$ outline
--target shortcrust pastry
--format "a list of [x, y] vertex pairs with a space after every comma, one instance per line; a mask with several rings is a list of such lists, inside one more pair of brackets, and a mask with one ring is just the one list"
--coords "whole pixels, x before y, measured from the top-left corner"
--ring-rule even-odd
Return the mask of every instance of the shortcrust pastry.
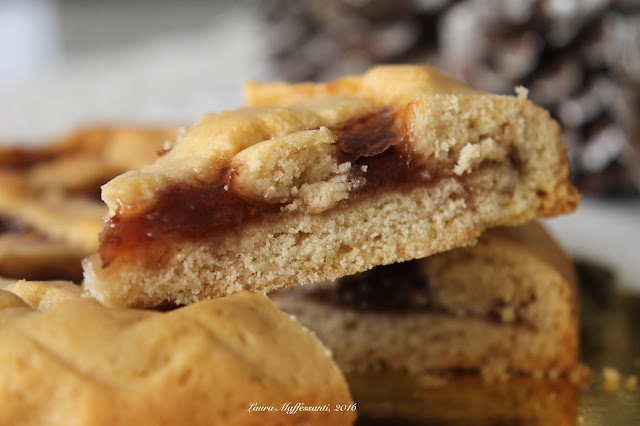
[[112, 178], [129, 170], [136, 169], [154, 161], [158, 154], [175, 141], [178, 131], [174, 128], [170, 128], [117, 125], [96, 125], [81, 128], [49, 145], [29, 149], [13, 147], [0, 147], [0, 170], [9, 170], [21, 175], [29, 187], [33, 189], [72, 193], [84, 193], [92, 196], [99, 195], [99, 187]]
[[[93, 299], [81, 297], [79, 288], [69, 283], [32, 283], [22, 281], [0, 291], [0, 424], [41, 425], [129, 425], [168, 424], [213, 425], [352, 424], [356, 412], [335, 410], [336, 405], [349, 406], [352, 402], [346, 382], [327, 350], [312, 334], [279, 310], [263, 295], [247, 292], [166, 312], [106, 308]], [[299, 410], [291, 415], [281, 408], [286, 403], [318, 408], [313, 411]], [[270, 406], [279, 411], [265, 411], [255, 408]]]
[[519, 227], [492, 229], [484, 233], [473, 247], [459, 248], [422, 259], [380, 267], [332, 282], [302, 286], [273, 293], [271, 297], [279, 308], [294, 315], [300, 323], [310, 328], [331, 349], [338, 364], [346, 372], [369, 372], [392, 371], [415, 374], [466, 371], [480, 372], [488, 380], [500, 380], [512, 372], [555, 376], [578, 369], [578, 330], [577, 289], [572, 263], [538, 223], [533, 222]]
[[154, 306], [169, 303], [186, 304], [247, 289], [264, 292], [341, 277], [382, 265], [426, 256], [473, 243], [484, 230], [492, 226], [520, 224], [537, 216], [553, 216], [574, 210], [580, 196], [569, 182], [569, 170], [558, 124], [543, 110], [527, 100], [524, 88], [515, 96], [500, 96], [481, 93], [423, 66], [380, 66], [358, 77], [350, 77], [330, 83], [293, 85], [250, 83], [246, 97], [253, 106], [206, 116], [170, 150], [152, 164], [119, 176], [103, 186], [102, 197], [109, 207], [98, 253], [84, 261], [86, 290], [107, 305]]

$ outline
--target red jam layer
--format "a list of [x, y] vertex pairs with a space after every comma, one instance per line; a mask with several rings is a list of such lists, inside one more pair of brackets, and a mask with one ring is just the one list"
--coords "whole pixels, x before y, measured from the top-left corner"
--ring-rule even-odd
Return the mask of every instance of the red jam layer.
[[[206, 182], [187, 182], [173, 185], [165, 189], [154, 198], [153, 202], [141, 208], [134, 206], [141, 214], [127, 215], [119, 212], [109, 220], [100, 237], [101, 244], [99, 250], [104, 268], [125, 251], [144, 249], [151, 244], [166, 246], [177, 239], [191, 239], [214, 238], [234, 231], [267, 215], [279, 212], [283, 204], [279, 203], [259, 202], [245, 198], [233, 187], [232, 178], [235, 171], [227, 169], [220, 171]], [[402, 118], [398, 114], [386, 109], [342, 124], [331, 129], [337, 135], [338, 161], [352, 161], [352, 172], [355, 176], [364, 178], [366, 183], [357, 193], [373, 192], [383, 188], [398, 188], [420, 182], [425, 166], [416, 162], [408, 148], [406, 132]]]
[[429, 290], [428, 277], [421, 271], [417, 260], [382, 266], [377, 266], [370, 270], [339, 279], [335, 288], [320, 288], [307, 293], [307, 297], [319, 302], [360, 311], [375, 312], [405, 312], [413, 310], [422, 310], [430, 308], [428, 296]]

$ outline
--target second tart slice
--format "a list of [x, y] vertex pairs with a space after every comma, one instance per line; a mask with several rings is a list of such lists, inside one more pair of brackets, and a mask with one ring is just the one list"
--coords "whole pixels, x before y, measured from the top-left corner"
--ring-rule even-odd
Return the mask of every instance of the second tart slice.
[[245, 288], [263, 292], [337, 278], [385, 264], [419, 258], [472, 243], [488, 227], [519, 224], [538, 216], [551, 216], [572, 211], [580, 197], [568, 181], [569, 171], [558, 124], [542, 109], [529, 102], [522, 90], [517, 97], [491, 95], [473, 90], [427, 67], [389, 66], [375, 68], [363, 75], [324, 84], [284, 85], [249, 85], [248, 101], [259, 105], [204, 117], [182, 140], [153, 164], [122, 175], [104, 186], [102, 195], [109, 208], [99, 252], [84, 261], [86, 290], [107, 305], [154, 306], [167, 303], [187, 304], [203, 299], [227, 295]]

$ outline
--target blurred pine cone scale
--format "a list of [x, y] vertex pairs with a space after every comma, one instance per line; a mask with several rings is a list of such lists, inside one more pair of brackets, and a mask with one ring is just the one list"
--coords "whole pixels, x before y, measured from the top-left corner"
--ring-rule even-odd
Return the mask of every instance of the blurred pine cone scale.
[[393, 0], [313, 0], [301, 2], [294, 0], [263, 1], [261, 9], [269, 34], [265, 42], [270, 48], [271, 61], [279, 78], [290, 81], [327, 80], [348, 74], [359, 73], [378, 63], [429, 63], [482, 90], [498, 93], [512, 93], [515, 86], [522, 85], [529, 88], [531, 99], [549, 110], [561, 123], [570, 154], [575, 182], [583, 192], [619, 196], [638, 196], [640, 190], [640, 1], [574, 0]]

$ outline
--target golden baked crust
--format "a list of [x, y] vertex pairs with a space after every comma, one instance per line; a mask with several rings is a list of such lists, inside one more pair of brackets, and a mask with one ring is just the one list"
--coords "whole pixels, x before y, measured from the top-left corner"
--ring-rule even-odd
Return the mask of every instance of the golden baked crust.
[[104, 186], [102, 195], [110, 210], [104, 229], [100, 251], [84, 262], [86, 290], [108, 305], [152, 306], [168, 302], [183, 304], [229, 294], [246, 288], [262, 292], [341, 277], [376, 266], [425, 256], [472, 243], [484, 229], [495, 226], [520, 224], [537, 216], [551, 216], [573, 210], [580, 197], [569, 181], [569, 170], [558, 124], [545, 111], [528, 101], [522, 89], [517, 97], [483, 94], [445, 77], [430, 68], [411, 66], [380, 66], [359, 77], [350, 77], [333, 83], [301, 86], [250, 84], [248, 101], [271, 106], [255, 106], [204, 117], [175, 147], [151, 165], [121, 175]]
[[[470, 172], [472, 167], [487, 161], [494, 161], [503, 156], [493, 142], [506, 146], [517, 143], [522, 136], [530, 145], [549, 144], [544, 149], [549, 151], [540, 155], [540, 159], [553, 160], [549, 165], [557, 176], [546, 184], [554, 182], [555, 186], [537, 188], [542, 192], [552, 192], [540, 198], [550, 197], [546, 203], [542, 203], [539, 214], [544, 215], [562, 214], [573, 210], [579, 201], [577, 190], [565, 180], [570, 175], [559, 126], [543, 109], [537, 108], [527, 99], [528, 91], [520, 87], [516, 89], [519, 107], [514, 110], [509, 104], [512, 98], [484, 93], [463, 84], [427, 66], [388, 65], [376, 67], [359, 77], [348, 77], [327, 83], [304, 83], [300, 84], [248, 82], [245, 89], [245, 99], [249, 105], [296, 106], [318, 97], [337, 96], [351, 96], [368, 101], [378, 106], [386, 106], [396, 109], [409, 107], [413, 118], [410, 131], [414, 143], [423, 155], [434, 158], [447, 157], [457, 158], [455, 173], [461, 175]], [[493, 135], [513, 140], [501, 140], [491, 141]], [[524, 149], [524, 154], [533, 154], [530, 150]]]
[[294, 106], [314, 98], [340, 95], [361, 98], [365, 99], [377, 105], [387, 105], [393, 107], [402, 107], [422, 97], [429, 97], [454, 94], [466, 96], [487, 95], [449, 77], [433, 68], [426, 66], [396, 65], [376, 66], [361, 76], [350, 76], [326, 83], [311, 83], [291, 84], [279, 82], [267, 84], [251, 80], [245, 85], [245, 100], [248, 105], [271, 105]]
[[35, 281], [19, 280], [19, 281], [11, 283], [2, 288], [18, 296], [26, 303], [33, 308], [39, 310], [45, 310], [59, 303], [69, 300], [78, 300], [82, 298], [82, 290], [80, 286], [68, 281]]
[[168, 143], [175, 141], [178, 132], [173, 128], [160, 128], [119, 125], [95, 125], [81, 128], [58, 140], [39, 148], [25, 149], [13, 147], [0, 147], [0, 169], [13, 171], [21, 175], [32, 189], [72, 192], [83, 192], [97, 195], [99, 186], [116, 176], [128, 170], [135, 169], [154, 161], [158, 151], [162, 151]]
[[407, 264], [390, 272], [389, 267], [367, 272], [354, 282], [355, 277], [344, 277], [342, 282], [304, 286], [275, 293], [272, 297], [278, 307], [296, 316], [298, 321], [316, 332], [319, 338], [333, 350], [335, 359], [344, 371], [374, 371], [382, 369], [415, 373], [448, 370], [478, 370], [488, 379], [500, 379], [509, 372], [523, 372], [536, 375], [569, 373], [578, 366], [578, 332], [577, 289], [571, 261], [553, 241], [540, 225], [535, 222], [513, 228], [496, 228], [485, 232], [474, 246], [456, 249]]
[[[162, 312], [105, 308], [94, 300], [80, 297], [70, 284], [59, 283], [56, 288], [45, 290], [46, 284], [22, 282], [8, 288], [16, 294], [0, 289], [0, 423], [28, 425], [110, 425], [177, 424], [203, 425], [220, 424], [246, 425], [291, 424], [352, 424], [356, 413], [333, 411], [324, 412], [302, 411], [290, 415], [285, 412], [249, 412], [251, 404], [280, 407], [286, 402], [318, 406], [352, 403], [345, 381], [327, 351], [314, 336], [277, 309], [265, 296], [244, 292], [222, 299], [204, 302], [169, 312]], [[58, 303], [46, 303], [55, 297]], [[40, 307], [39, 311], [33, 309], [29, 304]]]

